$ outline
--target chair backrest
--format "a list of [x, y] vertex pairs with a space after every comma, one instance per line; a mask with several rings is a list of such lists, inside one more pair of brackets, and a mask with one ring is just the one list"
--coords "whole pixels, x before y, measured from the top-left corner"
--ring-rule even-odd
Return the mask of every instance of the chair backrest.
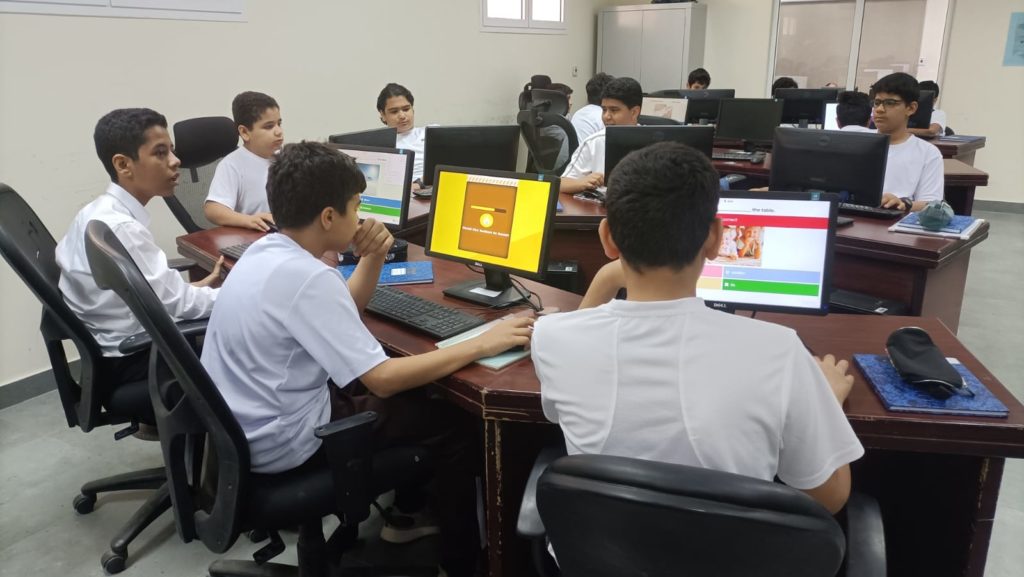
[[[56, 242], [38, 216], [19, 194], [6, 184], [0, 183], [0, 253], [42, 304], [41, 330], [68, 425], [88, 431], [95, 427], [126, 420], [113, 418], [102, 410], [102, 398], [97, 389], [102, 354], [97, 343], [84, 324], [68, 307], [58, 287], [60, 271], [55, 259]], [[71, 340], [80, 355], [79, 379], [74, 377], [63, 346], [65, 340]]]
[[638, 124], [645, 126], [654, 126], [658, 125], [673, 126], [678, 126], [683, 124], [683, 123], [670, 118], [648, 115], [640, 115], [638, 118]]
[[541, 174], [561, 174], [579, 145], [577, 134], [570, 121], [562, 115], [533, 109], [528, 109], [520, 112], [516, 117], [529, 153], [532, 168], [528, 167], [527, 171], [534, 170]]
[[561, 115], [567, 115], [569, 110], [568, 96], [562, 92], [557, 90], [539, 89], [534, 89], [529, 92], [530, 100], [526, 108], [530, 108], [545, 112], [549, 112]]
[[216, 167], [219, 161], [237, 148], [238, 132], [233, 120], [226, 117], [200, 117], [180, 121], [174, 124], [175, 153], [181, 161], [181, 168], [185, 173], [177, 186], [173, 196], [163, 197], [168, 207], [185, 230], [190, 233], [215, 226], [206, 219], [203, 208]]
[[845, 539], [839, 526], [825, 508], [803, 493], [783, 485], [719, 471], [629, 458], [579, 454], [556, 460], [539, 479], [537, 497], [539, 510], [563, 574], [567, 577], [639, 575], [662, 577], [683, 575], [727, 577], [756, 575], [764, 577], [834, 576], [845, 553]]
[[[100, 221], [91, 221], [86, 228], [86, 253], [99, 288], [112, 290], [125, 302], [148, 332], [156, 348], [150, 367], [150, 389], [179, 535], [187, 542], [197, 537], [212, 551], [222, 553], [231, 547], [238, 535], [241, 524], [241, 509], [249, 484], [250, 459], [247, 440], [237, 421], [202, 365], [199, 358], [181, 333], [124, 247], [107, 225]], [[203, 472], [204, 446], [217, 465]]]

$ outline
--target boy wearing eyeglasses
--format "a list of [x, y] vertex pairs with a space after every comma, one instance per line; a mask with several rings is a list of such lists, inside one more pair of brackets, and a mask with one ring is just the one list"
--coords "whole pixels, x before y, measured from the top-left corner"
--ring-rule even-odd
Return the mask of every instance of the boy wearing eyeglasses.
[[911, 134], [908, 129], [908, 120], [917, 110], [920, 91], [917, 81], [907, 73], [893, 73], [880, 79], [871, 87], [870, 96], [872, 102], [874, 122], [879, 133], [890, 135], [890, 142], [883, 192], [882, 207], [903, 210], [908, 212], [922, 210], [930, 201], [943, 199], [944, 183], [943, 160], [937, 147]]

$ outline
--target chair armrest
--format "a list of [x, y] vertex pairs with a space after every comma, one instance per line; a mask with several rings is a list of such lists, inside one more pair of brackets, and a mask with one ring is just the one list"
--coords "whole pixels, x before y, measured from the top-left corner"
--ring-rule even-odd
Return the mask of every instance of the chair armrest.
[[[121, 342], [118, 347], [119, 352], [125, 355], [128, 355], [151, 348], [152, 340], [148, 333], [141, 332], [128, 337]], [[208, 318], [189, 320], [177, 322], [178, 329], [186, 338], [200, 336], [205, 334], [209, 320]]]
[[557, 446], [549, 447], [542, 450], [535, 461], [529, 476], [521, 504], [517, 524], [517, 533], [521, 536], [532, 539], [542, 539], [546, 532], [537, 507], [536, 493], [538, 481], [541, 475], [552, 462], [566, 455], [565, 443], [561, 443]]
[[343, 525], [354, 527], [369, 516], [370, 503], [375, 496], [372, 485], [372, 434], [373, 426], [379, 416], [374, 412], [368, 411], [331, 422], [325, 425], [315, 428], [314, 433], [323, 443], [334, 485], [337, 513], [342, 516]]
[[186, 271], [198, 265], [190, 259], [186, 258], [176, 258], [174, 259], [168, 259], [168, 266], [173, 270], [182, 271]]
[[845, 509], [846, 517], [847, 554], [845, 576], [850, 577], [884, 577], [886, 573], [886, 555], [884, 529], [881, 514], [877, 499], [861, 493], [851, 493]]

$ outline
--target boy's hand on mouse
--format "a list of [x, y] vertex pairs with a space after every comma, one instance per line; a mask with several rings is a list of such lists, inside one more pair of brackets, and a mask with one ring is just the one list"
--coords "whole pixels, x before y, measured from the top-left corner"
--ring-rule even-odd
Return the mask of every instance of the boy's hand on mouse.
[[482, 356], [487, 357], [496, 355], [515, 347], [528, 347], [532, 334], [533, 326], [535, 319], [531, 317], [515, 317], [498, 323], [481, 335], [476, 338], [482, 349]]
[[393, 244], [395, 239], [383, 224], [369, 217], [361, 223], [352, 240], [353, 252], [361, 257], [385, 257]]
[[582, 178], [582, 180], [589, 189], [595, 189], [598, 187], [603, 186], [604, 182], [604, 177], [603, 173], [592, 173]]
[[816, 357], [815, 358], [822, 372], [828, 381], [831, 388], [840, 404], [843, 404], [851, 391], [854, 380], [853, 375], [848, 374], [849, 364], [845, 359], [837, 362], [834, 356], [827, 353], [823, 359]]
[[896, 209], [905, 211], [907, 208], [901, 199], [892, 193], [883, 193], [881, 204], [882, 208]]
[[252, 215], [242, 215], [243, 220], [239, 221], [246, 228], [268, 233], [273, 223], [273, 219], [270, 213], [260, 213]]

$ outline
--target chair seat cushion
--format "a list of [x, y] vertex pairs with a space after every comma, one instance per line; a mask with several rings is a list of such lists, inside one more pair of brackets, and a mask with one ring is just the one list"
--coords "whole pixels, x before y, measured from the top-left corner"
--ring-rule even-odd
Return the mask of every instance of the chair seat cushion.
[[103, 403], [104, 407], [111, 416], [124, 418], [129, 420], [133, 419], [146, 424], [155, 424], [153, 409], [148, 389], [148, 384], [146, 380], [123, 383], [116, 386]]

